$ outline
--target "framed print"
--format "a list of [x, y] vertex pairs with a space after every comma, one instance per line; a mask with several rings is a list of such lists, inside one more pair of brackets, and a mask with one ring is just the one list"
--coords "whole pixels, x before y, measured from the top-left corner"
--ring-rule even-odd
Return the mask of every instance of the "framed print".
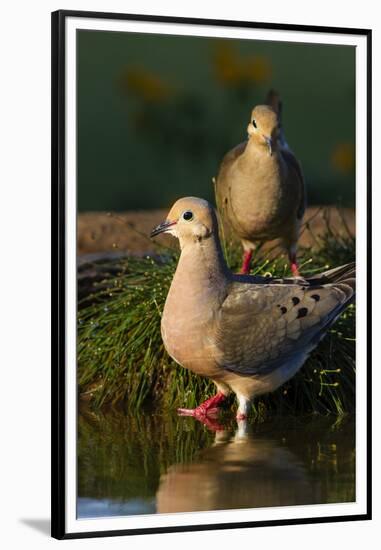
[[52, 370], [52, 534], [56, 539], [358, 520], [371, 518], [370, 359], [371, 87], [371, 30], [87, 12], [60, 11], [52, 13], [52, 255], [53, 259]]

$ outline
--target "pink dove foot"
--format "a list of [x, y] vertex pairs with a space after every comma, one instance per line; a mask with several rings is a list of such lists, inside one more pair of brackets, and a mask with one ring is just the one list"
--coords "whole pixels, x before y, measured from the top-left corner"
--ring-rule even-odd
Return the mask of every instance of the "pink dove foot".
[[178, 414], [182, 416], [191, 416], [195, 417], [199, 419], [206, 417], [215, 416], [218, 412], [219, 405], [224, 401], [225, 401], [226, 397], [222, 392], [218, 392], [216, 395], [210, 398], [193, 409], [189, 409], [181, 408], [177, 409]]

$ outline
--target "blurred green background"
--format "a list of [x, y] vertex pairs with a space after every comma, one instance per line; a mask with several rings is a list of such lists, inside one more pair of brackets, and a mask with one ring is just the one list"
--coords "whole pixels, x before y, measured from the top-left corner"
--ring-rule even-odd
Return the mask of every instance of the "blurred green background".
[[219, 163], [227, 151], [246, 138], [246, 130], [252, 107], [263, 102], [269, 89], [274, 88], [280, 92], [283, 102], [283, 122], [287, 141], [302, 163], [306, 181], [309, 204], [336, 204], [354, 207], [355, 181], [354, 151], [355, 143], [355, 49], [351, 47], [205, 38], [92, 31], [78, 31], [78, 211], [125, 210], [167, 207], [177, 198], [187, 195], [200, 196], [213, 201], [212, 177], [217, 174]]

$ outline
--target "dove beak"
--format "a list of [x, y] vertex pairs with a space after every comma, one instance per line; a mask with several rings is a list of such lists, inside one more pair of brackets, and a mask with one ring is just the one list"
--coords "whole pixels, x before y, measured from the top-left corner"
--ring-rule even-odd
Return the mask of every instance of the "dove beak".
[[273, 150], [273, 143], [272, 138], [267, 136], [263, 136], [266, 143], [269, 149], [269, 153], [271, 157]]
[[157, 226], [151, 231], [150, 236], [151, 238], [161, 233], [162, 233], [166, 232], [171, 230], [169, 229], [178, 223], [175, 221], [165, 220], [165, 221], [161, 223]]

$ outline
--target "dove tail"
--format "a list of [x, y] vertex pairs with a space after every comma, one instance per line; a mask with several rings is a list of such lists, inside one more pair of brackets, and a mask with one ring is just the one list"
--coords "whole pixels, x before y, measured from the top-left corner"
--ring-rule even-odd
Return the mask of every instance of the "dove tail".
[[327, 272], [323, 275], [328, 279], [329, 279], [328, 283], [343, 292], [343, 298], [340, 310], [340, 313], [351, 303], [355, 300], [356, 282], [356, 266], [355, 261], [351, 263], [334, 269]]
[[270, 89], [267, 94], [266, 99], [265, 101], [267, 105], [271, 107], [278, 115], [279, 120], [281, 121], [282, 109], [282, 102], [281, 102], [279, 93], [275, 90], [274, 89]]
[[329, 284], [341, 293], [341, 299], [339, 304], [326, 318], [324, 324], [321, 328], [320, 332], [315, 337], [312, 342], [316, 345], [328, 329], [337, 319], [346, 308], [355, 301], [356, 279], [356, 267], [354, 262], [352, 263], [338, 267], [321, 274], [320, 279], [321, 284]]
[[312, 277], [308, 278], [308, 281], [313, 284], [313, 283], [320, 284], [333, 284], [342, 282], [346, 282], [355, 289], [356, 266], [355, 262], [351, 262], [342, 266], [328, 270]]

